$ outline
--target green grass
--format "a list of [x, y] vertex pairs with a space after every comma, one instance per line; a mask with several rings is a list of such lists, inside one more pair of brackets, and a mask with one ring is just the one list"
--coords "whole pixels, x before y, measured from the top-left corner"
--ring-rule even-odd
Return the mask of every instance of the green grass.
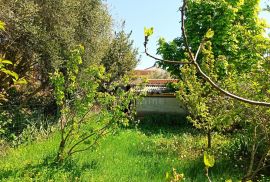
[[[11, 149], [6, 156], [0, 157], [0, 181], [83, 181], [101, 182], [105, 181], [120, 182], [152, 182], [166, 181], [165, 174], [174, 168], [180, 173], [184, 173], [187, 182], [195, 181], [196, 182], [202, 182], [207, 181], [205, 175], [202, 155], [206, 140], [205, 136], [199, 132], [184, 124], [179, 124], [172, 123], [168, 124], [160, 123], [148, 123], [140, 125], [137, 129], [121, 129], [117, 132], [101, 140], [99, 145], [94, 151], [88, 151], [76, 154], [72, 159], [67, 161], [61, 166], [52, 163], [58, 145], [59, 137], [56, 133], [44, 141], [40, 141], [27, 145], [21, 146], [15, 149]], [[217, 156], [217, 160], [215, 166], [210, 171], [210, 175], [213, 181], [223, 181], [230, 178], [235, 179], [240, 179], [243, 174], [244, 170], [239, 167], [235, 168], [233, 161], [228, 160], [221, 156]], [[221, 148], [229, 143], [231, 139], [220, 135], [215, 135], [213, 144], [217, 148]]]

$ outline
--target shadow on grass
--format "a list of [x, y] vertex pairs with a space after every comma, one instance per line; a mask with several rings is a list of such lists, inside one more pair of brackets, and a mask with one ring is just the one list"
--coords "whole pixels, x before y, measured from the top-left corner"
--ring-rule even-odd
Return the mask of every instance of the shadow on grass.
[[[157, 142], [149, 143], [150, 148], [148, 149], [144, 147], [139, 150], [136, 154], [146, 157], [158, 156], [161, 158], [167, 157], [169, 156], [178, 158], [180, 163], [171, 164], [178, 168], [180, 172], [183, 172], [188, 179], [188, 181], [201, 181], [199, 182], [207, 181], [205, 174], [205, 167], [203, 161], [203, 147], [198, 147], [196, 151], [189, 151], [189, 147], [195, 143], [189, 143], [186, 141], [180, 141], [180, 146], [185, 147], [185, 144], [187, 148], [182, 148], [187, 156], [187, 150], [191, 154], [196, 153], [199, 149], [199, 153], [195, 158], [189, 159], [179, 159], [182, 152], [178, 150], [179, 146], [174, 144], [169, 141], [171, 137], [176, 135], [181, 136], [188, 133], [194, 136], [198, 136], [203, 134], [203, 132], [194, 128], [187, 120], [186, 122], [185, 116], [173, 115], [149, 115], [144, 117], [138, 125], [138, 130], [149, 136], [161, 134], [167, 138], [167, 136], [169, 140], [163, 138]], [[221, 159], [216, 162], [214, 167], [209, 170], [209, 174], [213, 181], [224, 181], [229, 178], [236, 180], [240, 179], [243, 171], [240, 167], [236, 168], [230, 159], [227, 160]], [[189, 141], [191, 142], [195, 142], [196, 138]], [[173, 147], [177, 148], [174, 153]], [[183, 138], [180, 137], [181, 140], [185, 139], [185, 137]]]
[[193, 126], [186, 120], [186, 116], [184, 115], [163, 114], [162, 114], [149, 114], [141, 118], [137, 127], [139, 130], [149, 136], [150, 135], [161, 134], [170, 136], [173, 135], [178, 134], [184, 131], [186, 132], [190, 132], [195, 134]]
[[[213, 181], [224, 181], [228, 179], [233, 179], [231, 180], [236, 181], [240, 180], [243, 175], [243, 169], [234, 166], [230, 160], [226, 160], [222, 159], [221, 160], [217, 160], [215, 164], [212, 168], [209, 168], [209, 176], [212, 180]], [[202, 155], [197, 158], [193, 160], [188, 160], [185, 165], [182, 165], [185, 167], [182, 167], [182, 171], [189, 180], [188, 181], [200, 182], [207, 181], [208, 181], [206, 175], [205, 177], [206, 172], [204, 163], [203, 162], [203, 157]]]
[[8, 179], [13, 177], [21, 179], [22, 178], [26, 177], [30, 178], [39, 179], [41, 175], [42, 179], [44, 179], [48, 180], [53, 179], [55, 175], [68, 175], [69, 177], [68, 179], [72, 181], [76, 181], [78, 177], [82, 176], [83, 172], [95, 169], [98, 167], [98, 162], [93, 160], [94, 161], [89, 161], [88, 163], [84, 163], [80, 165], [76, 161], [71, 159], [67, 159], [64, 163], [60, 164], [58, 164], [54, 162], [53, 163], [54, 159], [52, 156], [47, 156], [49, 157], [44, 158], [42, 162], [38, 164], [34, 164], [28, 163], [22, 168], [12, 169], [2, 169], [0, 172], [0, 181], [4, 179]]

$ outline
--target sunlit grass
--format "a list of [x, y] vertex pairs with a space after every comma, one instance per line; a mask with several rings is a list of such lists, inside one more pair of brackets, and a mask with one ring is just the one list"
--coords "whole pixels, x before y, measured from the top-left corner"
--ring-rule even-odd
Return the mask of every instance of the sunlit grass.
[[[59, 136], [54, 134], [46, 140], [37, 142], [11, 150], [8, 155], [0, 158], [0, 181], [29, 181], [33, 180], [42, 181], [106, 181], [118, 182], [135, 181], [146, 182], [151, 181], [155, 182], [164, 181], [166, 172], [171, 172], [173, 167], [180, 173], [184, 173], [186, 181], [195, 181], [202, 182], [207, 181], [205, 175], [202, 153], [205, 146], [206, 139], [204, 135], [188, 126], [179, 124], [173, 124], [169, 125], [148, 123], [147, 125], [143, 124], [135, 129], [122, 129], [101, 140], [99, 145], [93, 150], [76, 154], [72, 159], [68, 160], [61, 166], [52, 163], [54, 157], [58, 146]], [[235, 179], [240, 179], [243, 171], [239, 168], [235, 169], [233, 161], [227, 161], [220, 157], [217, 161], [213, 169], [210, 170], [210, 176], [213, 181], [223, 181], [230, 178]], [[230, 139], [220, 135], [214, 137], [214, 145], [219, 146], [225, 145]]]

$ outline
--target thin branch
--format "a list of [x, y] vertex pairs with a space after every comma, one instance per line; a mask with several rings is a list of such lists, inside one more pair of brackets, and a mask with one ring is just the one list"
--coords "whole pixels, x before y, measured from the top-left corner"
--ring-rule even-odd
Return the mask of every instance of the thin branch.
[[68, 154], [72, 153], [73, 149], [81, 143], [88, 139], [89, 138], [97, 134], [94, 130], [93, 132], [82, 139], [76, 143], [69, 149]]
[[209, 168], [206, 168], [206, 174], [205, 174], [208, 180], [208, 182], [212, 182], [209, 176]]
[[[87, 115], [91, 112], [94, 106], [93, 106], [89, 108], [83, 115], [78, 122], [79, 128], [77, 129], [80, 129], [82, 123], [85, 119]], [[73, 129], [74, 131], [74, 127], [73, 124], [67, 133], [64, 139], [64, 141], [65, 143], [72, 134]], [[73, 121], [75, 118], [77, 114], [78, 113], [74, 112], [68, 117], [71, 118], [70, 121]]]
[[180, 10], [181, 14], [181, 27], [182, 35], [184, 39], [184, 44], [186, 48], [187, 50], [188, 48], [188, 54], [191, 59], [191, 61], [193, 64], [195, 60], [192, 52], [190, 49], [190, 46], [189, 45], [187, 36], [185, 26], [185, 15], [186, 3], [187, 5], [186, 0], [183, 0], [183, 4]]
[[69, 153], [69, 156], [73, 155], [75, 153], [86, 151], [90, 149], [96, 145], [100, 138], [110, 132], [103, 133], [106, 131], [101, 131], [103, 132], [99, 134], [95, 139], [91, 145], [83, 149], [75, 150]]
[[204, 43], [204, 39], [200, 44], [197, 50], [194, 60], [197, 61], [199, 53], [201, 52], [202, 47]]
[[270, 167], [270, 165], [265, 165], [263, 166], [262, 166], [259, 168], [255, 170], [255, 174], [262, 170], [263, 169]]
[[90, 149], [96, 145], [101, 136], [100, 136], [96, 137], [96, 138], [92, 144], [86, 148], [73, 151], [70, 152], [68, 156], [70, 156], [74, 154], [75, 153], [82, 152]]
[[[71, 145], [73, 141], [74, 137], [74, 134], [72, 132], [74, 129], [73, 125], [72, 128], [70, 128], [69, 132], [66, 136], [66, 140], [67, 142], [68, 140], [67, 145]], [[79, 130], [81, 127], [82, 123], [81, 119], [78, 124], [79, 125], [78, 128]], [[80, 135], [79, 138], [83, 137], [83, 135]], [[90, 121], [91, 117], [93, 116], [90, 116], [90, 118], [88, 118]], [[90, 138], [92, 136], [91, 134]], [[76, 116], [76, 113], [75, 114]]]
[[145, 53], [147, 56], [152, 58], [158, 61], [167, 62], [168, 63], [179, 64], [183, 65], [181, 64], [192, 64], [192, 62], [184, 62], [169, 60], [165, 60], [154, 56], [148, 52], [147, 47], [147, 41], [144, 45], [145, 49]]
[[211, 84], [215, 89], [219, 91], [225, 95], [237, 100], [253, 105], [265, 106], [270, 107], [270, 103], [268, 102], [255, 101], [250, 99], [244, 98], [229, 92], [230, 91], [227, 91], [218, 86], [215, 82], [211, 80], [211, 78], [204, 73], [201, 69], [198, 63], [196, 61], [194, 64], [196, 68], [199, 73], [203, 78], [205, 80]]
[[100, 132], [102, 132], [109, 126], [110, 126], [111, 123], [106, 124], [105, 126], [98, 130], [94, 131], [90, 134], [86, 136], [77, 142], [69, 149], [68, 154], [71, 154], [72, 152], [75, 148], [77, 146], [81, 143], [83, 142], [89, 138]]

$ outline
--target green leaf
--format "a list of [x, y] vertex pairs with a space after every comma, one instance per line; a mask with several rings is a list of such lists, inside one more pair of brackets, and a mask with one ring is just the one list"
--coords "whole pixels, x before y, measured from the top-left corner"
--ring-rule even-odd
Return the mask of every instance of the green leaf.
[[166, 178], [165, 176], [166, 180], [169, 180], [170, 177], [169, 172], [166, 172]]
[[226, 182], [232, 182], [232, 179], [228, 179], [226, 180], [224, 181]]
[[11, 61], [7, 60], [0, 60], [0, 63], [7, 64], [13, 64]]
[[6, 24], [4, 22], [0, 21], [0, 30], [5, 30], [5, 26]]
[[215, 162], [214, 156], [209, 154], [205, 151], [204, 154], [204, 163], [207, 168], [212, 167], [214, 166]]
[[144, 27], [144, 33], [145, 37], [148, 37], [152, 35], [154, 30], [154, 28], [153, 27], [149, 28]]
[[18, 74], [12, 71], [2, 68], [0, 71], [4, 72], [4, 73], [13, 77], [14, 78], [16, 79], [14, 80], [18, 80], [19, 77]]
[[208, 39], [212, 38], [214, 35], [214, 31], [211, 29], [209, 29], [206, 33], [205, 37]]

